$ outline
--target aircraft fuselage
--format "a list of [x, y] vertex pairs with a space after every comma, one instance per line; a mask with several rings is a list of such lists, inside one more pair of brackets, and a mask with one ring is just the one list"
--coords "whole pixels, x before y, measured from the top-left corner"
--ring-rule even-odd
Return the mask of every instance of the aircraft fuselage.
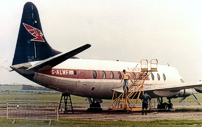
[[[137, 63], [133, 62], [110, 61], [96, 60], [72, 59], [70, 59], [56, 66], [50, 70], [46, 71], [43, 70], [39, 71], [30, 70], [28, 71], [22, 71], [37, 63], [38, 62], [31, 62], [29, 63], [23, 64], [16, 65], [12, 67], [18, 66], [15, 70], [22, 75], [39, 84], [46, 87], [59, 91], [63, 93], [67, 93], [80, 96], [96, 98], [105, 99], [111, 99], [113, 94], [113, 89], [119, 84], [120, 84], [119, 89], [122, 89], [122, 83], [120, 83], [121, 79], [122, 75], [122, 70], [125, 69], [131, 75], [131, 79], [135, 77], [139, 80], [143, 78], [137, 75], [140, 73], [140, 66], [136, 67]], [[144, 86], [144, 90], [148, 92], [152, 97], [157, 97], [161, 96], [170, 97], [178, 94], [181, 90], [173, 91], [171, 90], [163, 91], [159, 89], [164, 88], [168, 85], [175, 85], [175, 83], [181, 83], [181, 77], [178, 73], [177, 69], [169, 66], [158, 65], [158, 72], [153, 72], [145, 82]]]

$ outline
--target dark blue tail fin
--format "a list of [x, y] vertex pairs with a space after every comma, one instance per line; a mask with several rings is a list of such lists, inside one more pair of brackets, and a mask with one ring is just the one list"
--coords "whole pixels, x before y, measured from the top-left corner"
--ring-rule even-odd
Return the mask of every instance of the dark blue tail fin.
[[60, 52], [53, 49], [50, 46], [47, 42], [44, 36], [41, 25], [39, 16], [38, 11], [36, 7], [33, 3], [29, 2], [27, 2], [24, 6], [22, 17], [21, 21], [20, 28], [17, 41], [15, 52], [12, 65], [34, 61], [37, 61], [46, 59], [55, 55], [59, 54]]

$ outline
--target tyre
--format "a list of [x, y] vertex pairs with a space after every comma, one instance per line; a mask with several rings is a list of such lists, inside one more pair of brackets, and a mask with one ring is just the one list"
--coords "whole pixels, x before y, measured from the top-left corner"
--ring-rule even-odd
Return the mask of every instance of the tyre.
[[168, 104], [164, 104], [164, 107], [165, 111], [169, 111], [170, 110], [168, 106]]
[[157, 109], [162, 109], [162, 105], [158, 104], [157, 107]]
[[94, 103], [94, 106], [97, 108], [101, 108], [101, 107], [100, 103]]
[[173, 109], [173, 104], [172, 103], [168, 105], [170, 105], [170, 107], [168, 108]]

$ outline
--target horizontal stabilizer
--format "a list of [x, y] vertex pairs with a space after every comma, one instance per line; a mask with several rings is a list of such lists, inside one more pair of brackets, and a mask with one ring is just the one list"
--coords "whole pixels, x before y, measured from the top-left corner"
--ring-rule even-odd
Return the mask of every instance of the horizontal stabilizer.
[[49, 70], [53, 67], [72, 57], [81, 52], [87, 49], [91, 46], [90, 44], [86, 44], [86, 45], [80, 47], [69, 52], [62, 53], [57, 55], [44, 60], [32, 66], [27, 69], [28, 70], [34, 69], [36, 71], [42, 71]]

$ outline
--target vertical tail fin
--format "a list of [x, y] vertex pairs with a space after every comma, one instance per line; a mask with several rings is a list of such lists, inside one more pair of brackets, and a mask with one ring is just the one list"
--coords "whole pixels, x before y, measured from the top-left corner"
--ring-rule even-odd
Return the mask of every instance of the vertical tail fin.
[[24, 6], [19, 32], [17, 42], [14, 56], [12, 65], [34, 61], [38, 61], [41, 60], [46, 59], [55, 55], [59, 54], [60, 52], [53, 49], [50, 46], [47, 42], [44, 36], [41, 25], [39, 16], [38, 11], [36, 7], [33, 3], [29, 2], [27, 2]]

